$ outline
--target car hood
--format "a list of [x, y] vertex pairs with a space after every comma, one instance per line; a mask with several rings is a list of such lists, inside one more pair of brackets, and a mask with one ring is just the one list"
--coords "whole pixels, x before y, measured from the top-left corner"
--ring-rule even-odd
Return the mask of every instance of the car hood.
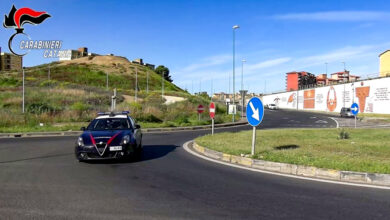
[[102, 143], [110, 145], [119, 145], [121, 142], [123, 137], [130, 134], [130, 132], [125, 130], [110, 130], [106, 131], [85, 131], [82, 135], [83, 141], [84, 139], [84, 144], [88, 145], [92, 145]]

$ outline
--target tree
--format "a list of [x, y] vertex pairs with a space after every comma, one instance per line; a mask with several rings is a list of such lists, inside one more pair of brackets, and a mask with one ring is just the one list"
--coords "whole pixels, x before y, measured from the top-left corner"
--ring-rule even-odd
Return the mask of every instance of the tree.
[[173, 80], [172, 80], [170, 75], [169, 74], [170, 72], [168, 68], [162, 65], [159, 65], [155, 70], [155, 72], [159, 75], [163, 75], [164, 79], [170, 82], [173, 82]]

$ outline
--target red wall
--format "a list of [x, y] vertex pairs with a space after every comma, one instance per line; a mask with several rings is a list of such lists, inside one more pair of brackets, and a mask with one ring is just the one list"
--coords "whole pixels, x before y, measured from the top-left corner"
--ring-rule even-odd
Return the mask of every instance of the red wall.
[[287, 74], [287, 87], [286, 89], [287, 91], [298, 90], [298, 73], [289, 73], [291, 74]]

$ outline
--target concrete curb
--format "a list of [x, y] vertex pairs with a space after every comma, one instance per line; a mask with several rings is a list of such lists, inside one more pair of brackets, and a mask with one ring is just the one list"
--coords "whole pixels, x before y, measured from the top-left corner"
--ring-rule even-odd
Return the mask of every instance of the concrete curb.
[[[62, 132], [37, 132], [15, 133], [0, 133], [0, 139], [3, 138], [9, 138], [30, 137], [40, 137], [61, 136], [76, 136], [80, 135], [83, 131], [64, 131]], [[161, 128], [152, 128], [142, 129], [142, 132], [147, 133], [161, 132], [182, 131], [200, 130], [205, 129], [211, 129], [211, 125], [204, 125], [202, 126], [181, 127]], [[237, 122], [233, 123], [216, 124], [214, 128], [232, 127], [234, 126], [245, 125], [248, 123], [246, 122]]]
[[192, 149], [198, 153], [204, 156], [217, 160], [233, 164], [237, 164], [242, 166], [264, 171], [273, 172], [290, 175], [297, 176], [334, 181], [350, 183], [363, 184], [379, 186], [390, 186], [390, 174], [384, 174], [370, 173], [347, 171], [343, 171], [328, 169], [314, 167], [310, 166], [298, 165], [283, 163], [274, 162], [254, 159], [227, 154], [215, 151], [204, 147], [199, 145], [193, 141]]

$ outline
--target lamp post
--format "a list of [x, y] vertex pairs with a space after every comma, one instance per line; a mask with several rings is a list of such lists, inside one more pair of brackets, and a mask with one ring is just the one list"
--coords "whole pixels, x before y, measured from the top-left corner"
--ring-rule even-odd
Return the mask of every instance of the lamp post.
[[[232, 27], [233, 33], [233, 105], [235, 105], [235, 30], [241, 27], [238, 26], [240, 25], [235, 25]], [[235, 111], [233, 111], [233, 115], [232, 120], [234, 123], [235, 119]]]
[[246, 61], [245, 59], [244, 59], [242, 60], [242, 64], [241, 79], [241, 90], [243, 90], [244, 89], [243, 80], [244, 64]]

